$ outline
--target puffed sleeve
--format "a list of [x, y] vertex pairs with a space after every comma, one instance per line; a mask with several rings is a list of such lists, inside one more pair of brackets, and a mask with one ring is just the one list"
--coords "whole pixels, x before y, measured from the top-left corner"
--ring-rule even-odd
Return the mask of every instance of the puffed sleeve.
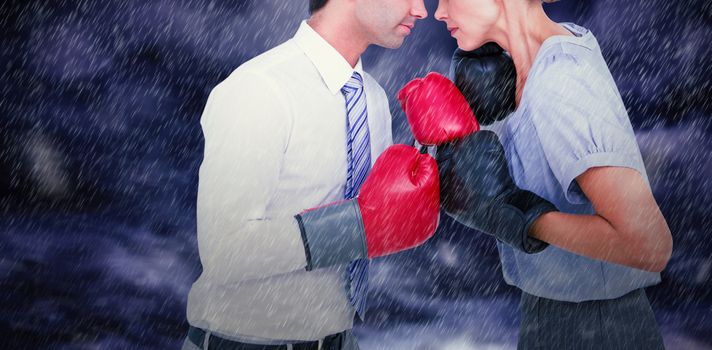
[[574, 179], [589, 168], [604, 166], [628, 167], [637, 170], [647, 180], [644, 166], [637, 142], [625, 108], [614, 82], [608, 73], [597, 71], [586, 64], [564, 58], [554, 61], [540, 73], [532, 87], [531, 118], [549, 167], [557, 179], [568, 202], [576, 204], [585, 203], [587, 199]]

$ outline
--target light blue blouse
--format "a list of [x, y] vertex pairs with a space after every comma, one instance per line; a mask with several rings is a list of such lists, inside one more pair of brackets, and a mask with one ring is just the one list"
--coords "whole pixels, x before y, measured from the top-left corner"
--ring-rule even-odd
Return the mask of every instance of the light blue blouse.
[[[504, 120], [484, 128], [496, 132], [505, 148], [511, 174], [519, 187], [536, 193], [551, 202], [562, 212], [576, 214], [595, 214], [593, 207], [574, 179], [589, 168], [599, 166], [620, 166], [638, 170], [649, 187], [649, 181], [630, 121], [619, 92], [603, 58], [597, 41], [589, 30], [571, 23], [561, 23], [576, 36], [552, 36], [543, 43], [533, 63], [517, 110]], [[591, 259], [551, 246], [536, 254], [525, 254], [502, 243], [498, 243], [504, 277], [507, 283], [518, 287], [527, 293], [546, 298], [574, 302], [616, 298], [636, 289], [656, 284], [660, 281], [660, 274]]]

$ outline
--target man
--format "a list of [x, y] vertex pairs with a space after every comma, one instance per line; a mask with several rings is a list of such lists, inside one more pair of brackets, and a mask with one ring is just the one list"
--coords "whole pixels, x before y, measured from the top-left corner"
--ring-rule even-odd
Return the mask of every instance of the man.
[[364, 314], [368, 264], [363, 260], [415, 247], [430, 237], [438, 224], [439, 190], [435, 160], [408, 146], [392, 146], [391, 119], [386, 95], [376, 81], [363, 71], [360, 56], [370, 44], [398, 49], [418, 19], [428, 16], [422, 0], [311, 0], [310, 15], [292, 39], [242, 65], [212, 91], [201, 119], [205, 142], [204, 159], [200, 169], [197, 210], [198, 240], [203, 272], [189, 293], [187, 315], [190, 327], [183, 349], [358, 349], [351, 331], [354, 313]]

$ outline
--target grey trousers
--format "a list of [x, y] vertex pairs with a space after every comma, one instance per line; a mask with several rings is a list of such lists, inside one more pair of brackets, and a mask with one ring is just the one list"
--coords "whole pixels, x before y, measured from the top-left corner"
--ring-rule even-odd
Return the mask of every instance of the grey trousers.
[[638, 289], [616, 299], [588, 301], [579, 303], [565, 302], [538, 297], [523, 292], [520, 305], [521, 321], [518, 349], [554, 349], [558, 350], [575, 349], [627, 350], [642, 349], [664, 349], [662, 338], [657, 326], [650, 304], [643, 289]]

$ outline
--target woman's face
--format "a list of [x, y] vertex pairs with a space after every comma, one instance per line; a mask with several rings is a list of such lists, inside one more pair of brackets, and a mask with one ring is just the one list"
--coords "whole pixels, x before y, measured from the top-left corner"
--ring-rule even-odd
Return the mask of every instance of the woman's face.
[[467, 51], [476, 49], [485, 43], [492, 40], [492, 30], [499, 17], [501, 12], [499, 0], [439, 0], [438, 8], [435, 13], [435, 18], [446, 23], [447, 27], [451, 34], [457, 41], [459, 48]]

